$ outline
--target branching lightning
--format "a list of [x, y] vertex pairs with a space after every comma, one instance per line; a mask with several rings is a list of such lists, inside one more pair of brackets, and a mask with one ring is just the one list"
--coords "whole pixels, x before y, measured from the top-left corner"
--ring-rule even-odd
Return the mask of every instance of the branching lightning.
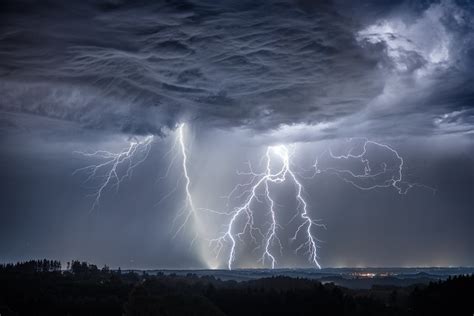
[[[348, 169], [340, 169], [332, 167], [323, 169], [318, 167], [318, 159], [314, 164], [314, 175], [324, 172], [335, 174], [344, 181], [361, 190], [370, 190], [378, 188], [387, 188], [392, 187], [396, 189], [399, 194], [405, 194], [411, 189], [415, 187], [421, 187], [432, 190], [434, 194], [436, 190], [423, 184], [417, 183], [412, 183], [404, 180], [403, 176], [404, 160], [398, 151], [388, 145], [380, 143], [364, 138], [360, 138], [363, 142], [359, 149], [361, 153], [354, 154], [356, 147], [351, 148], [347, 154], [335, 155], [330, 148], [328, 151], [329, 157], [336, 160], [350, 160], [359, 161], [363, 166], [363, 173], [358, 173]], [[394, 156], [394, 162], [392, 167], [388, 169], [388, 162], [382, 162], [375, 171], [368, 156], [368, 148], [371, 146], [377, 149], [386, 150]], [[351, 142], [353, 139], [349, 139]]]
[[[317, 220], [313, 219], [309, 211], [309, 205], [305, 197], [305, 189], [299, 178], [312, 179], [323, 173], [332, 174], [361, 190], [372, 190], [378, 188], [394, 188], [400, 194], [405, 194], [414, 187], [422, 187], [435, 190], [422, 184], [409, 182], [404, 179], [404, 159], [396, 150], [388, 145], [359, 137], [360, 145], [353, 146], [346, 154], [334, 154], [331, 148], [323, 152], [315, 162], [312, 169], [312, 174], [308, 177], [296, 172], [292, 163], [294, 152], [284, 145], [268, 146], [260, 161], [264, 165], [263, 172], [256, 172], [248, 161], [248, 172], [237, 172], [241, 176], [250, 178], [247, 182], [237, 184], [227, 197], [227, 208], [235, 199], [242, 203], [226, 212], [195, 207], [191, 187], [191, 179], [188, 168], [189, 161], [185, 138], [185, 123], [179, 125], [176, 131], [176, 138], [172, 147], [164, 156], [174, 153], [164, 177], [168, 177], [172, 166], [180, 159], [181, 177], [177, 177], [175, 189], [161, 198], [159, 203], [175, 192], [184, 178], [185, 199], [182, 208], [177, 212], [175, 220], [182, 220], [175, 232], [174, 237], [187, 227], [192, 217], [196, 234], [191, 245], [198, 236], [198, 229], [200, 210], [227, 217], [223, 231], [215, 238], [209, 239], [209, 245], [217, 258], [225, 251], [228, 270], [232, 269], [240, 243], [245, 243], [244, 236], [248, 237], [255, 246], [254, 251], [261, 253], [259, 261], [264, 265], [269, 264], [273, 269], [277, 264], [278, 256], [274, 249], [279, 250], [279, 254], [283, 255], [283, 246], [279, 235], [283, 227], [281, 223], [283, 216], [279, 216], [280, 205], [276, 203], [273, 187], [285, 183], [294, 184], [296, 206], [294, 215], [290, 221], [298, 220], [290, 239], [291, 244], [298, 242], [294, 247], [295, 253], [303, 253], [314, 267], [321, 268], [318, 258], [319, 241], [315, 236], [316, 229], [326, 227]], [[83, 172], [87, 174], [86, 183], [98, 178], [98, 186], [91, 195], [95, 198], [90, 211], [98, 208], [103, 193], [109, 187], [118, 190], [121, 183], [132, 176], [134, 169], [146, 160], [150, 152], [154, 137], [149, 135], [140, 140], [134, 139], [129, 142], [128, 147], [117, 153], [104, 150], [99, 150], [91, 153], [77, 152], [83, 156], [102, 160], [102, 162], [77, 169], [74, 173]], [[389, 154], [391, 158], [377, 164], [368, 158], [373, 149], [384, 151], [383, 157]], [[351, 167], [321, 167], [319, 159], [326, 154], [326, 161], [340, 162]], [[265, 205], [265, 211], [257, 216], [267, 219], [263, 225], [256, 223], [257, 203]], [[353, 168], [354, 161], [362, 167], [362, 171]]]
[[103, 160], [103, 162], [76, 169], [73, 173], [85, 172], [88, 176], [85, 182], [89, 182], [93, 179], [98, 179], [100, 180], [96, 190], [90, 195], [95, 198], [90, 210], [91, 211], [99, 207], [101, 197], [104, 191], [109, 186], [118, 190], [120, 185], [126, 178], [130, 178], [135, 168], [146, 160], [149, 154], [154, 137], [148, 136], [140, 140], [134, 139], [130, 141], [127, 148], [117, 153], [103, 150], [100, 150], [90, 153], [78, 151], [75, 152], [85, 157]]
[[[245, 185], [238, 185], [237, 187], [248, 187], [248, 189], [243, 191], [243, 195], [247, 194], [245, 201], [241, 206], [236, 207], [233, 211], [229, 213], [230, 219], [225, 231], [222, 235], [210, 241], [218, 257], [227, 242], [231, 243], [227, 263], [228, 269], [231, 269], [236, 256], [237, 238], [241, 239], [242, 235], [248, 232], [255, 243], [257, 239], [254, 234], [258, 233], [263, 238], [263, 252], [261, 260], [264, 264], [266, 259], [270, 261], [272, 269], [276, 263], [276, 258], [271, 249], [275, 243], [281, 250], [282, 246], [277, 233], [279, 227], [277, 214], [275, 208], [275, 203], [270, 193], [270, 187], [271, 183], [282, 183], [288, 180], [293, 182], [296, 188], [296, 199], [298, 202], [296, 215], [302, 219], [302, 223], [298, 226], [291, 240], [296, 240], [300, 234], [304, 233], [304, 242], [297, 247], [296, 251], [305, 249], [310, 261], [316, 266], [320, 268], [317, 255], [317, 240], [314, 236], [314, 228], [323, 225], [312, 219], [308, 212], [308, 205], [303, 195], [303, 186], [296, 176], [291, 167], [290, 154], [286, 146], [281, 145], [268, 147], [265, 154], [266, 167], [264, 173], [255, 173], [249, 164], [250, 171], [247, 174], [251, 176], [251, 181]], [[270, 218], [268, 230], [264, 232], [259, 228], [255, 227], [254, 222], [254, 211], [252, 207], [253, 203], [259, 202], [259, 190], [264, 190], [264, 197], [268, 203], [268, 207]], [[272, 156], [278, 156], [282, 167], [274, 171], [272, 169]], [[243, 226], [239, 231], [237, 222], [241, 216], [246, 220]]]

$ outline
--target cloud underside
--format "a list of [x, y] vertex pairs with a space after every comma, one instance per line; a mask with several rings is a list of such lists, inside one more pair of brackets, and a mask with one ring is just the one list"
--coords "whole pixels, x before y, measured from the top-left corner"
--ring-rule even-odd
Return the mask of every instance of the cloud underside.
[[210, 127], [251, 129], [265, 132], [285, 126], [330, 126], [322, 131], [329, 134], [361, 124], [375, 133], [403, 132], [412, 134], [441, 133], [472, 133], [474, 124], [473, 100], [474, 94], [472, 69], [474, 52], [472, 7], [446, 1], [419, 8], [412, 8], [402, 2], [397, 8], [376, 9], [384, 14], [370, 15], [370, 5], [365, 18], [347, 14], [347, 9], [330, 2], [318, 5], [297, 4], [290, 1], [247, 3], [229, 1], [161, 2], [90, 1], [65, 4], [61, 2], [42, 7], [40, 1], [23, 1], [17, 7], [6, 2], [2, 15], [0, 58], [0, 109], [4, 112], [31, 114], [80, 123], [84, 127], [140, 134], [158, 134], [184, 120]]

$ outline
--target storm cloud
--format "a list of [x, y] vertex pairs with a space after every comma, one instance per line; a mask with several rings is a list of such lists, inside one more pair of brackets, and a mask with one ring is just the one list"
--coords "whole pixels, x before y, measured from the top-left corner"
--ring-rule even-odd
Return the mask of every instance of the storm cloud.
[[[442, 117], [462, 114], [464, 123], [472, 120], [470, 106], [474, 96], [472, 67], [474, 41], [472, 35], [473, 5], [446, 1], [415, 6], [403, 2], [386, 6], [364, 5], [364, 12], [338, 2], [249, 1], [143, 1], [139, 2], [115, 1], [24, 1], [3, 3], [0, 58], [0, 106], [3, 111], [38, 115], [75, 122], [87, 127], [141, 134], [160, 134], [182, 121], [190, 121], [210, 127], [231, 128], [240, 127], [264, 131], [274, 130], [284, 126], [335, 123], [340, 131], [344, 131], [343, 121], [362, 115], [373, 130], [387, 132], [400, 117], [413, 116], [404, 124], [397, 123], [397, 128], [408, 133], [445, 133]], [[453, 121], [446, 132], [472, 132], [469, 126], [453, 127]], [[327, 134], [333, 134], [332, 130], [323, 131]], [[423, 117], [414, 117], [423, 112]]]
[[[323, 266], [381, 266], [474, 265], [473, 213], [474, 161], [474, 4], [470, 1], [437, 1], [187, 0], [96, 0], [74, 1], [46, 0], [5, 0], [0, 6], [0, 262], [47, 257], [64, 260], [81, 259], [123, 268], [193, 268], [225, 267], [224, 259], [212, 257], [206, 242], [190, 248], [191, 232], [173, 237], [177, 215], [183, 207], [184, 183], [179, 154], [173, 159], [177, 146], [175, 128], [185, 122], [190, 188], [197, 208], [228, 210], [225, 198], [237, 183], [248, 181], [235, 170], [245, 171], [250, 160], [257, 171], [262, 170], [262, 159], [269, 144], [287, 145], [295, 154], [290, 158], [304, 186], [309, 213], [328, 227], [314, 232], [321, 241], [320, 260]], [[310, 178], [316, 159], [322, 168], [332, 168], [328, 148], [340, 154], [360, 152], [360, 136], [392, 146], [403, 158], [403, 181], [422, 184], [401, 195], [393, 186], [361, 191], [333, 173], [322, 173]], [[102, 162], [101, 158], [78, 154], [105, 150], [116, 153], [151, 134], [155, 136], [148, 156], [118, 188], [105, 189], [98, 208], [91, 212], [92, 195], [103, 178], [86, 179], [88, 175], [74, 170]], [[275, 201], [282, 217], [281, 242], [287, 246], [279, 259], [280, 266], [309, 266], [304, 255], [294, 253], [290, 232], [295, 208], [294, 185], [275, 186]], [[374, 172], [386, 169], [389, 183], [401, 162], [393, 152], [370, 147]], [[203, 231], [210, 235], [221, 233], [226, 221], [218, 215], [204, 219]], [[256, 251], [242, 246], [235, 267], [256, 267]], [[348, 162], [363, 174], [365, 164]], [[257, 213], [266, 215], [264, 206], [256, 206]]]

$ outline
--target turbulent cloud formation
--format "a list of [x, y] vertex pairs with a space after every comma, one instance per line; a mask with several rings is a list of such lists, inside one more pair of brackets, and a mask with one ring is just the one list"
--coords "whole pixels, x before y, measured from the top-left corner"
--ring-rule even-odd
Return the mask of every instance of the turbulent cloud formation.
[[[442, 129], [445, 125], [437, 123], [440, 117], [468, 112], [473, 98], [472, 75], [469, 70], [473, 63], [472, 5], [446, 1], [429, 4], [414, 9], [405, 3], [383, 6], [365, 5], [366, 14], [362, 14], [339, 2], [285, 1], [141, 1], [137, 2], [96, 0], [71, 2], [23, 0], [3, 3], [0, 56], [0, 106], [3, 111], [32, 114], [76, 122], [95, 129], [108, 129], [141, 134], [159, 134], [183, 120], [190, 120], [212, 127], [242, 127], [261, 130], [271, 130], [286, 125], [311, 125], [337, 123], [335, 127], [344, 130], [342, 122], [363, 115], [374, 130], [386, 130], [392, 122], [385, 118], [423, 112], [425, 117], [412, 119], [423, 125], [423, 132]], [[450, 126], [448, 131], [471, 132], [470, 119], [463, 119], [463, 127]], [[322, 130], [327, 134], [334, 134], [334, 129]], [[402, 128], [411, 128], [414, 124], [404, 124]]]
[[[474, 265], [473, 211], [474, 160], [474, 5], [468, 0], [413, 1], [277, 0], [5, 0], [0, 2], [0, 179], [0, 262], [47, 257], [64, 260], [81, 259], [123, 268], [181, 268], [226, 267], [213, 254], [205, 239], [221, 236], [227, 222], [226, 212], [245, 200], [245, 195], [226, 199], [237, 183], [248, 184], [247, 161], [257, 173], [265, 171], [266, 146], [286, 145], [292, 153], [291, 166], [305, 190], [308, 213], [328, 227], [314, 233], [321, 241], [318, 259], [322, 266], [365, 266]], [[363, 137], [394, 148], [403, 158], [403, 180], [417, 184], [405, 195], [394, 187], [363, 190], [342, 175], [347, 168], [362, 174], [368, 170], [363, 160], [350, 161], [331, 159], [331, 155], [360, 155]], [[284, 248], [276, 266], [295, 267], [308, 265], [307, 258], [296, 250], [291, 234], [299, 224], [292, 218], [300, 200], [296, 199], [293, 181], [272, 187], [272, 194], [280, 219], [279, 237]], [[140, 141], [146, 143], [136, 160], [124, 159], [120, 188], [111, 185], [100, 192], [100, 203], [94, 204], [94, 194], [108, 176], [105, 168], [89, 179], [94, 164], [112, 163]], [[393, 173], [399, 173], [400, 160], [386, 147], [369, 146], [371, 168], [384, 183], [394, 183]], [[186, 229], [175, 235], [187, 192], [192, 196], [192, 204], [204, 214], [196, 228], [202, 240]], [[241, 245], [234, 267], [255, 267], [262, 253]], [[184, 136], [188, 182], [184, 176], [176, 129], [182, 122], [186, 125]], [[267, 205], [255, 202], [256, 221], [265, 228]], [[130, 174], [125, 168], [140, 161]], [[271, 170], [279, 170], [278, 155]]]
[[[468, 127], [463, 123], [471, 120], [470, 110], [473, 102], [473, 76], [469, 70], [472, 65], [474, 48], [472, 7], [461, 7], [453, 2], [446, 1], [438, 3], [434, 3], [421, 10], [419, 14], [414, 17], [399, 16], [395, 15], [380, 19], [357, 32], [357, 39], [363, 45], [383, 45], [386, 59], [381, 62], [389, 72], [385, 80], [384, 92], [372, 101], [368, 109], [373, 116], [387, 115], [406, 120], [408, 124], [401, 124], [402, 128], [424, 134], [437, 133], [449, 133], [455, 130], [464, 133], [472, 133], [472, 127]], [[448, 129], [439, 124], [439, 117], [459, 116], [462, 112], [466, 117], [457, 122], [464, 122], [457, 128], [452, 126]], [[380, 123], [386, 123], [382, 119]]]

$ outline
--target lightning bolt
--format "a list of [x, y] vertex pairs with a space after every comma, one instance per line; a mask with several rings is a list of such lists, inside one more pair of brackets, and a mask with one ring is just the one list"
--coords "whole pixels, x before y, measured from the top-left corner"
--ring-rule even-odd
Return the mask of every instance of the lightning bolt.
[[[275, 202], [272, 192], [273, 186], [288, 182], [295, 186], [295, 199], [297, 203], [294, 215], [290, 222], [299, 219], [299, 223], [290, 239], [291, 243], [302, 239], [300, 244], [295, 246], [295, 254], [303, 250], [310, 263], [319, 268], [318, 255], [319, 241], [314, 234], [316, 229], [325, 226], [310, 216], [308, 203], [304, 196], [304, 187], [298, 176], [308, 179], [314, 178], [317, 174], [326, 173], [332, 174], [361, 190], [372, 190], [378, 188], [394, 188], [400, 194], [405, 194], [414, 187], [422, 187], [435, 190], [422, 184], [409, 182], [404, 179], [404, 160], [397, 150], [388, 145], [363, 138], [360, 146], [353, 146], [346, 154], [334, 154], [331, 148], [323, 152], [314, 162], [312, 176], [306, 177], [294, 171], [292, 161], [294, 150], [290, 151], [286, 145], [269, 146], [260, 160], [265, 166], [262, 172], [256, 172], [248, 161], [248, 172], [236, 172], [240, 175], [250, 177], [248, 182], [237, 184], [227, 197], [227, 207], [232, 199], [244, 201], [229, 212], [223, 212], [195, 207], [191, 188], [192, 184], [188, 168], [189, 160], [185, 137], [186, 124], [178, 124], [175, 142], [172, 148], [165, 156], [174, 152], [171, 162], [166, 171], [165, 178], [169, 175], [172, 166], [181, 156], [182, 177], [178, 177], [174, 190], [161, 199], [159, 203], [177, 190], [180, 180], [184, 178], [185, 203], [174, 219], [184, 218], [175, 232], [174, 238], [183, 230], [193, 217], [197, 232], [191, 244], [198, 238], [199, 225], [199, 211], [204, 210], [215, 214], [227, 216], [228, 220], [224, 230], [217, 238], [207, 240], [217, 258], [228, 245], [227, 267], [230, 271], [236, 258], [238, 241], [244, 242], [243, 238], [247, 233], [256, 246], [254, 250], [261, 251], [260, 261], [264, 265], [268, 262], [273, 270], [277, 264], [277, 256], [273, 251], [277, 247], [282, 255], [283, 247], [278, 233], [282, 227], [278, 212], [279, 205]], [[140, 139], [136, 138], [129, 141], [128, 147], [118, 152], [100, 150], [90, 153], [77, 151], [76, 153], [88, 158], [100, 159], [102, 162], [77, 169], [73, 173], [85, 172], [87, 176], [86, 183], [96, 179], [100, 180], [96, 190], [90, 195], [95, 198], [90, 211], [99, 207], [101, 198], [108, 187], [118, 189], [124, 180], [131, 177], [134, 170], [148, 158], [154, 138], [153, 136], [147, 136]], [[328, 159], [333, 161], [360, 162], [363, 172], [357, 172], [350, 168], [320, 167], [319, 158], [327, 153]], [[369, 158], [369, 151], [375, 149], [381, 150], [393, 157], [382, 162], [377, 166]], [[263, 213], [267, 221], [261, 226], [255, 224], [255, 203], [265, 203], [267, 212]]]
[[91, 213], [94, 209], [99, 208], [100, 200], [106, 188], [110, 186], [118, 191], [120, 184], [126, 179], [131, 177], [134, 169], [146, 160], [149, 154], [154, 137], [148, 135], [141, 140], [135, 138], [129, 141], [128, 147], [121, 151], [116, 153], [104, 150], [100, 150], [90, 153], [79, 151], [74, 152], [88, 158], [94, 158], [102, 160], [103, 162], [76, 169], [73, 173], [73, 175], [84, 171], [88, 176], [85, 181], [86, 184], [94, 179], [100, 180], [96, 190], [90, 196], [94, 197], [94, 201], [90, 209]]
[[[255, 173], [249, 164], [250, 171], [247, 174], [251, 176], [250, 182], [245, 185], [238, 185], [238, 187], [250, 187], [243, 193], [247, 195], [244, 203], [229, 213], [223, 213], [231, 215], [227, 228], [223, 234], [217, 238], [209, 240], [218, 257], [227, 242], [231, 244], [227, 264], [229, 270], [232, 269], [232, 264], [235, 260], [237, 241], [248, 231], [253, 241], [256, 242], [256, 238], [254, 234], [258, 233], [263, 239], [264, 248], [261, 260], [265, 264], [265, 258], [269, 260], [273, 269], [277, 263], [276, 258], [271, 249], [274, 244], [278, 245], [281, 252], [282, 246], [276, 230], [280, 227], [275, 209], [275, 203], [270, 193], [270, 184], [277, 184], [292, 181], [296, 187], [296, 199], [298, 202], [296, 216], [300, 216], [302, 223], [298, 226], [291, 240], [296, 240], [304, 231], [305, 241], [296, 248], [296, 253], [305, 247], [309, 261], [319, 268], [320, 268], [317, 255], [317, 240], [313, 234], [314, 228], [318, 226], [324, 226], [311, 218], [308, 212], [308, 205], [303, 196], [303, 186], [296, 176], [295, 172], [291, 169], [290, 153], [287, 147], [282, 145], [268, 147], [264, 157], [266, 164], [265, 172], [261, 173]], [[264, 196], [267, 202], [270, 216], [269, 227], [265, 233], [254, 225], [254, 211], [252, 208], [253, 203], [260, 202], [258, 191], [264, 189]], [[272, 156], [278, 157], [281, 164], [281, 167], [275, 171], [272, 170]], [[237, 231], [237, 221], [242, 217], [246, 219], [242, 229]], [[231, 194], [236, 191], [235, 188]]]
[[[352, 160], [359, 161], [363, 166], [363, 173], [358, 173], [348, 169], [328, 168], [322, 169], [318, 167], [318, 158], [314, 164], [314, 174], [325, 172], [334, 174], [346, 182], [361, 190], [372, 190], [378, 188], [386, 188], [393, 187], [400, 194], [405, 194], [411, 189], [415, 187], [422, 187], [431, 190], [435, 193], [435, 189], [420, 183], [412, 183], [404, 180], [403, 174], [404, 164], [404, 160], [397, 150], [386, 144], [381, 143], [364, 138], [360, 138], [363, 142], [361, 146], [360, 153], [356, 154], [353, 153], [356, 147], [351, 148], [347, 154], [335, 155], [330, 148], [328, 151], [330, 158], [337, 160]], [[395, 162], [392, 168], [387, 167], [389, 162], [382, 162], [377, 171], [375, 171], [368, 156], [368, 148], [371, 147], [382, 149], [387, 151], [393, 155]], [[352, 138], [347, 141], [353, 141]]]
[[[177, 212], [173, 222], [173, 226], [176, 226], [176, 222], [180, 219], [184, 218], [176, 229], [173, 228], [173, 239], [178, 235], [188, 223], [191, 218], [197, 219], [196, 214], [197, 210], [195, 207], [191, 190], [191, 178], [188, 169], [188, 150], [186, 146], [185, 136], [186, 124], [181, 122], [177, 127], [173, 145], [169, 151], [165, 153], [164, 157], [171, 155], [171, 159], [164, 175], [158, 179], [164, 179], [169, 177], [172, 168], [179, 159], [180, 161], [181, 176], [177, 177], [176, 186], [169, 192], [162, 197], [155, 205], [158, 205], [177, 191], [179, 187], [179, 184], [184, 178], [185, 182], [184, 187], [185, 195], [184, 204]], [[191, 243], [192, 246], [197, 237], [197, 232]]]
[[180, 150], [182, 158], [182, 169], [183, 175], [185, 179], [185, 195], [186, 193], [185, 205], [179, 213], [178, 211], [177, 217], [186, 216], [175, 233], [175, 236], [185, 227], [191, 217], [192, 216], [196, 217], [196, 211], [190, 189], [191, 185], [191, 181], [188, 170], [188, 159], [186, 146], [184, 136], [184, 130], [186, 126], [183, 122], [178, 126], [177, 133], [178, 131], [177, 138], [180, 146]]

